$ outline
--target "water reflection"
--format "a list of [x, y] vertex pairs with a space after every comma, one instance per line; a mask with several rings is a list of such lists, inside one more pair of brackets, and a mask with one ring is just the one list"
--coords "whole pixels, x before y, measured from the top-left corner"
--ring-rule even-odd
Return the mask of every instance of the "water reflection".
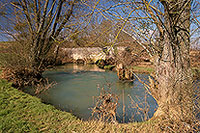
[[[142, 121], [143, 117], [139, 114], [137, 112], [131, 105], [131, 101], [128, 95], [130, 95], [133, 100], [137, 103], [146, 101], [144, 100], [146, 94], [147, 98], [147, 102], [150, 106], [148, 114], [151, 118], [157, 105], [155, 101], [152, 97], [145, 93], [143, 86], [137, 79], [132, 82], [125, 83], [121, 81], [119, 81], [117, 76], [115, 72], [107, 71], [100, 69], [95, 65], [84, 65], [68, 64], [64, 66], [60, 66], [55, 69], [53, 69], [44, 73], [44, 76], [49, 78], [52, 81], [56, 81], [57, 85], [49, 90], [43, 94], [39, 95], [42, 100], [53, 105], [62, 110], [71, 112], [78, 117], [84, 120], [88, 120], [91, 116], [91, 110], [88, 109], [94, 105], [93, 100], [93, 96], [98, 96], [99, 92], [98, 86], [106, 88], [109, 83], [112, 89], [115, 93], [119, 95], [120, 99], [119, 103], [119, 107], [117, 110], [117, 118], [118, 122]], [[149, 75], [143, 74], [138, 75], [143, 81], [147, 80]], [[125, 113], [123, 110], [123, 105], [125, 105], [124, 107]], [[123, 115], [125, 116], [123, 119]]]

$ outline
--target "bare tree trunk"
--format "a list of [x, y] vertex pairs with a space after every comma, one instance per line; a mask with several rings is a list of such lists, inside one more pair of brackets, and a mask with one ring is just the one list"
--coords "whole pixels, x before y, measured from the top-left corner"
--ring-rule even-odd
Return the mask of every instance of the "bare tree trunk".
[[188, 0], [183, 1], [181, 0], [173, 1], [175, 0], [170, 0], [166, 1], [161, 1], [165, 8], [165, 26], [164, 36], [162, 37], [161, 44], [162, 50], [155, 62], [156, 70], [156, 81], [159, 83], [152, 89], [152, 93], [157, 100], [159, 107], [154, 116], [160, 116], [168, 114], [172, 118], [176, 119], [177, 118], [183, 119], [182, 116], [189, 116], [191, 112], [191, 90], [191, 86], [192, 80], [190, 66], [189, 52], [190, 48], [190, 1]]

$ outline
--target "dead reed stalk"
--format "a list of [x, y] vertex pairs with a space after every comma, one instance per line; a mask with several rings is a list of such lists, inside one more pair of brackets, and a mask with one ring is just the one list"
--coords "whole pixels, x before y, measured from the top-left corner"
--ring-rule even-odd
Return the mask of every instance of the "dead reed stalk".
[[99, 120], [105, 121], [110, 122], [108, 121], [115, 122], [116, 122], [116, 114], [117, 108], [119, 104], [118, 102], [119, 98], [119, 96], [113, 93], [110, 87], [106, 89], [104, 88], [100, 88], [102, 89], [98, 88], [100, 89], [100, 93], [98, 97], [97, 95], [95, 98], [95, 105], [92, 109], [91, 107], [92, 112], [92, 116], [97, 118]]

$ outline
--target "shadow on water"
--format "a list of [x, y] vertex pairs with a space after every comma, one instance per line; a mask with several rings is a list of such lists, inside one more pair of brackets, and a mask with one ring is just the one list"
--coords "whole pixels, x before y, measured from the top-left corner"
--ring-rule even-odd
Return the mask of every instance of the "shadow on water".
[[[132, 106], [130, 97], [137, 103], [142, 103], [140, 107], [143, 107], [145, 103], [144, 102], [146, 97], [146, 101], [149, 106], [148, 116], [150, 119], [153, 115], [157, 106], [156, 101], [149, 95], [145, 91], [142, 84], [136, 79], [131, 82], [123, 82], [118, 80], [116, 73], [111, 71], [107, 71], [100, 69], [95, 65], [84, 65], [68, 64], [64, 66], [55, 67], [57, 68], [45, 72], [43, 77], [47, 77], [51, 81], [56, 81], [57, 85], [51, 88], [44, 93], [38, 95], [45, 103], [49, 103], [62, 110], [73, 113], [76, 116], [84, 120], [87, 120], [91, 118], [91, 112], [90, 108], [94, 106], [94, 96], [97, 96], [99, 93], [98, 86], [106, 88], [107, 84], [111, 84], [112, 91], [118, 95], [119, 95], [119, 106], [117, 110], [117, 121], [121, 123], [126, 123], [134, 121], [141, 121], [144, 119], [144, 115], [140, 113], [134, 108]], [[149, 75], [145, 74], [137, 74], [143, 81], [147, 81]], [[123, 112], [123, 104], [125, 108]]]

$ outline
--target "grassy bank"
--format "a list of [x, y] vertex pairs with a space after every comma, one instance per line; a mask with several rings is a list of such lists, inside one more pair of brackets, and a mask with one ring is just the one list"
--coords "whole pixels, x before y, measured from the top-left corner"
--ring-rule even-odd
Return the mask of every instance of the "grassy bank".
[[133, 67], [133, 71], [137, 73], [145, 73], [150, 74], [150, 73], [154, 72], [154, 68], [150, 67], [134, 66]]
[[[153, 67], [150, 67], [146, 66], [148, 67], [140, 66], [133, 66], [133, 71], [137, 73], [145, 73], [150, 74], [155, 71]], [[200, 73], [200, 68], [196, 67], [194, 67], [193, 66], [192, 71], [193, 74]]]
[[58, 110], [51, 105], [47, 105], [43, 103], [37, 98], [11, 87], [11, 84], [6, 82], [7, 81], [0, 80], [0, 132], [57, 132], [112, 132], [135, 132], [139, 131], [144, 132], [155, 131], [153, 125], [151, 121], [141, 123], [119, 124], [111, 124], [95, 121], [83, 121], [78, 119], [70, 113]]

